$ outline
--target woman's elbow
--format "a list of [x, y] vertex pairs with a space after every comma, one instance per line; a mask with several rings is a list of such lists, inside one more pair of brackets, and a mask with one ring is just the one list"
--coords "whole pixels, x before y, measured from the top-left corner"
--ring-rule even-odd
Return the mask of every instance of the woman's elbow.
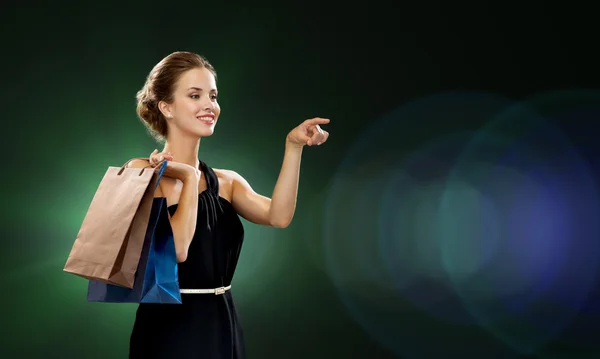
[[269, 224], [271, 227], [278, 228], [286, 228], [290, 225], [291, 221], [291, 219], [278, 219], [276, 220], [271, 220]]
[[187, 259], [187, 251], [177, 251], [176, 258], [177, 256], [177, 261], [178, 263], [182, 263], [186, 261]]
[[174, 233], [173, 239], [174, 241], [175, 248], [177, 261], [178, 263], [182, 263], [186, 261], [187, 259], [188, 253], [188, 249], [191, 242], [191, 240], [187, 240], [179, 233]]

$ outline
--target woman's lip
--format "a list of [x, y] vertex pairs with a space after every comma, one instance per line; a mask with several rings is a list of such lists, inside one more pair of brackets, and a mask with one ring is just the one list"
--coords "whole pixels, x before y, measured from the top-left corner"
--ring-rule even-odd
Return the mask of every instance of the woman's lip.
[[214, 119], [209, 119], [197, 118], [201, 121], [199, 122], [202, 122], [206, 124], [214, 124]]

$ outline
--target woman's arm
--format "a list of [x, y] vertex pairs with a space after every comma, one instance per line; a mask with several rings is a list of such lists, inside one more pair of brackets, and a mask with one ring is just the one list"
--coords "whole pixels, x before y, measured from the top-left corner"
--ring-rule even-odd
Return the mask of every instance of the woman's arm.
[[[198, 177], [193, 173], [181, 178], [183, 184], [180, 197], [178, 202], [177, 209], [170, 219], [177, 255], [177, 261], [180, 263], [186, 261], [189, 247], [192, 241], [195, 231], [197, 219], [198, 203]], [[168, 167], [171, 162], [166, 165]]]
[[271, 203], [269, 209], [269, 219], [271, 227], [284, 228], [290, 224], [294, 216], [297, 200], [301, 159], [302, 153], [302, 146], [295, 145], [286, 140], [286, 147], [283, 161], [279, 176], [273, 191]]
[[319, 125], [329, 123], [327, 119], [316, 118], [306, 121], [291, 132], [287, 137], [284, 157], [280, 173], [271, 198], [266, 197], [256, 193], [242, 176], [233, 171], [221, 171], [231, 179], [233, 188], [232, 203], [239, 215], [254, 223], [280, 228], [286, 228], [291, 222], [295, 212], [299, 181], [300, 166], [303, 146], [307, 144], [310, 146], [323, 144], [327, 140], [329, 133], [320, 129]]
[[[173, 233], [178, 262], [183, 262], [187, 259], [187, 255], [195, 230], [197, 218], [198, 196], [198, 175], [194, 168], [188, 165], [176, 162], [168, 162], [163, 175], [169, 177], [181, 180], [183, 185], [178, 204], [177, 209], [174, 215], [170, 217], [170, 221]], [[147, 167], [150, 163], [145, 160], [135, 160], [130, 162], [129, 167], [136, 168]], [[159, 185], [154, 197], [164, 197]]]

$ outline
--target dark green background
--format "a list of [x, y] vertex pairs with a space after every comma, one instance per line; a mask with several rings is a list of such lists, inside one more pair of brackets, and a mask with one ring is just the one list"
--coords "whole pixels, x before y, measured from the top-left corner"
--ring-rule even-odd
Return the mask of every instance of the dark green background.
[[[400, 297], [394, 300], [348, 286], [345, 294], [399, 318], [397, 326], [379, 327], [386, 337], [397, 338], [397, 354], [364, 329], [368, 316], [357, 322], [344, 305], [328, 271], [323, 234], [324, 207], [333, 176], [352, 143], [363, 138], [368, 127], [402, 104], [428, 95], [452, 91], [485, 91], [518, 101], [543, 92], [566, 89], [594, 89], [598, 83], [597, 31], [591, 11], [565, 2], [555, 9], [548, 3], [466, 2], [398, 2], [394, 7], [371, 3], [329, 5], [297, 2], [293, 5], [250, 3], [243, 5], [215, 2], [94, 2], [85, 3], [54, 2], [3, 5], [0, 17], [2, 40], [3, 157], [2, 254], [0, 277], [2, 285], [2, 325], [0, 358], [125, 358], [136, 306], [86, 303], [86, 281], [61, 271], [96, 187], [108, 166], [119, 166], [131, 157], [147, 156], [156, 146], [135, 116], [134, 97], [152, 66], [169, 53], [180, 49], [202, 53], [217, 67], [222, 114], [214, 136], [202, 141], [200, 157], [212, 167], [237, 170], [259, 192], [269, 196], [277, 178], [287, 132], [308, 117], [330, 117], [330, 141], [324, 146], [304, 150], [298, 208], [293, 224], [283, 231], [245, 223], [247, 236], [233, 288], [245, 330], [249, 358], [518, 358], [518, 353], [483, 329], [438, 321]], [[487, 118], [455, 116], [454, 121], [441, 123], [432, 117], [426, 131], [409, 122], [394, 137], [407, 153], [417, 145], [446, 132], [477, 129]], [[547, 358], [599, 358], [600, 348], [567, 345], [540, 349]], [[592, 163], [596, 159], [593, 136], [595, 121], [570, 130], [571, 141], [583, 143]], [[382, 143], [360, 170], [363, 179], [376, 168], [389, 144]], [[403, 331], [418, 333], [415, 340], [403, 340]], [[348, 222], [370, 215], [366, 209]], [[366, 227], [364, 242], [371, 241]], [[600, 329], [595, 323], [588, 330]]]

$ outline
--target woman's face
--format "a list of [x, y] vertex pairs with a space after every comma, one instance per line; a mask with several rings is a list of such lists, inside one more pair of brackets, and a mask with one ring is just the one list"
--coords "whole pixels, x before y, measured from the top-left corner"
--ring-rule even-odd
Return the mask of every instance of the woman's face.
[[212, 135], [220, 113], [220, 109], [217, 99], [217, 90], [215, 77], [207, 68], [195, 68], [184, 73], [180, 78], [175, 87], [173, 95], [173, 100], [171, 104], [166, 104], [161, 108], [170, 127], [175, 127], [175, 132], [170, 128], [169, 133], [177, 132], [198, 137], [203, 137]]

